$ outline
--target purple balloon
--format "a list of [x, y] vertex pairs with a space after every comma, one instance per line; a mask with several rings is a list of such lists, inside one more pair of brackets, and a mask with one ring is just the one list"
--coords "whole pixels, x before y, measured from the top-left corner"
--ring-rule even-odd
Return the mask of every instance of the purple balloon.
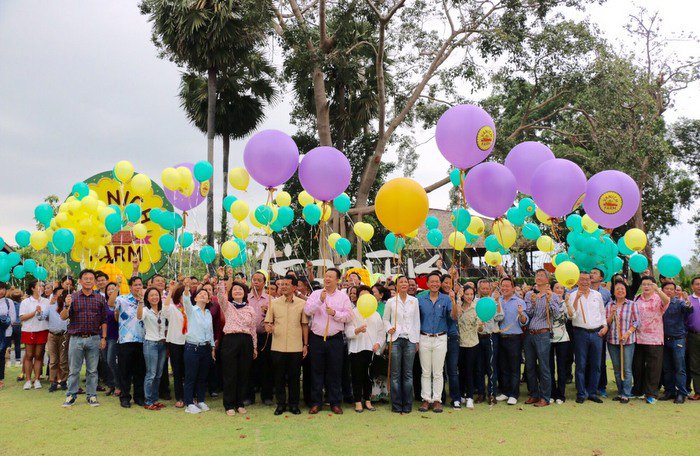
[[479, 213], [488, 217], [495, 218], [502, 216], [512, 205], [517, 193], [517, 186], [516, 179], [508, 168], [501, 164], [493, 162], [486, 162], [476, 166], [468, 172], [464, 181], [464, 195], [469, 206]]
[[440, 151], [449, 162], [456, 167], [463, 170], [471, 167], [481, 162], [489, 156], [493, 149], [496, 139], [496, 131], [494, 122], [487, 112], [478, 106], [470, 105], [457, 105], [447, 110], [439, 119], [436, 126], [436, 142]]
[[621, 226], [631, 219], [639, 207], [641, 195], [638, 186], [630, 176], [617, 170], [606, 170], [596, 174], [589, 179], [586, 188], [586, 196], [583, 202], [583, 207], [589, 217], [601, 226], [608, 228], [615, 228]]
[[350, 183], [351, 175], [351, 166], [346, 156], [334, 147], [322, 146], [313, 149], [304, 155], [299, 166], [299, 179], [302, 186], [311, 196], [320, 201], [331, 201], [345, 191]]
[[299, 163], [299, 151], [297, 145], [291, 137], [283, 132], [276, 130], [264, 130], [251, 137], [245, 146], [243, 159], [245, 168], [254, 180], [267, 188], [272, 188], [282, 185], [293, 176]]
[[579, 166], [567, 159], [554, 159], [543, 162], [533, 173], [531, 183], [531, 195], [539, 208], [551, 217], [562, 217], [570, 213], [581, 204], [586, 192], [586, 176]]
[[516, 179], [518, 190], [522, 193], [531, 194], [531, 185], [532, 175], [539, 165], [548, 160], [556, 158], [553, 153], [548, 147], [541, 143], [533, 141], [527, 141], [519, 144], [512, 148], [505, 160], [504, 164], [512, 172]]
[[[203, 202], [207, 197], [201, 195], [200, 188], [201, 183], [194, 179], [194, 190], [190, 196], [186, 196], [179, 192], [167, 189], [168, 188], [162, 187], [167, 198], [173, 205], [173, 206], [182, 211], [189, 211]], [[176, 168], [183, 166], [188, 168], [193, 173], [194, 167], [194, 163], [182, 163], [172, 166]]]

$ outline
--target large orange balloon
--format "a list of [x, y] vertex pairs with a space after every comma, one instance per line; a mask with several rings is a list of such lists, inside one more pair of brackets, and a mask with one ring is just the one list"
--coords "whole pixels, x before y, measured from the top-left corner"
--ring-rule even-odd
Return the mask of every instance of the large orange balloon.
[[427, 194], [421, 185], [412, 179], [403, 177], [393, 179], [382, 186], [378, 192], [375, 201], [375, 212], [382, 225], [395, 234], [404, 236], [419, 228], [427, 218], [429, 208]]

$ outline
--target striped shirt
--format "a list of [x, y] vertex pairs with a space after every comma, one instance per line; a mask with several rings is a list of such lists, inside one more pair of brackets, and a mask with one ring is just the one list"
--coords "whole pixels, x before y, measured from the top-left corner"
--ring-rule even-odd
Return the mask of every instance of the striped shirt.
[[[541, 297], [536, 295], [535, 303], [531, 301], [534, 291], [529, 291], [525, 296], [525, 301], [527, 304], [525, 311], [529, 319], [528, 329], [532, 331], [550, 328], [552, 320], [558, 317], [560, 312], [560, 297], [552, 292], [551, 299], [547, 303], [547, 295], [543, 293]], [[547, 308], [549, 305], [549, 319], [547, 313]]]
[[[620, 345], [620, 336], [628, 332], [632, 326], [635, 330], [623, 345], [628, 345], [635, 344], [636, 340], [636, 331], [640, 326], [639, 315], [636, 302], [626, 299], [622, 305], [618, 305], [616, 313], [611, 324], [607, 335], [608, 343], [615, 345]], [[606, 319], [609, 318], [612, 312], [611, 308], [615, 301], [610, 301], [606, 306]], [[621, 322], [621, 326], [617, 325]]]
[[72, 303], [70, 307], [69, 314], [68, 334], [84, 334], [101, 335], [101, 326], [106, 323], [106, 303], [104, 297], [97, 291], [93, 291], [88, 296], [82, 291], [72, 293]]

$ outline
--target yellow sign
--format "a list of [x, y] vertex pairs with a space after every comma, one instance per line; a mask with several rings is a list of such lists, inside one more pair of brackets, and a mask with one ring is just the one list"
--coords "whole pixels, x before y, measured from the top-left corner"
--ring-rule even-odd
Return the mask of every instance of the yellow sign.
[[615, 214], [622, 209], [623, 201], [621, 195], [618, 193], [613, 191], [609, 191], [602, 194], [599, 199], [598, 203], [600, 210], [607, 214]]
[[478, 148], [483, 151], [489, 150], [493, 145], [495, 139], [495, 135], [493, 129], [489, 126], [483, 126], [478, 131], [476, 140]]

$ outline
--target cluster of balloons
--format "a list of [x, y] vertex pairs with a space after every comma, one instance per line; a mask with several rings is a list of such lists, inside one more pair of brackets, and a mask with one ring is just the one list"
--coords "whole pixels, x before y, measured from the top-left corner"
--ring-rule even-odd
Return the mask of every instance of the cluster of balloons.
[[23, 279], [29, 273], [39, 280], [45, 280], [48, 274], [47, 270], [43, 267], [38, 265], [34, 259], [26, 259], [23, 263], [20, 255], [16, 252], [7, 253], [3, 251], [0, 251], [0, 281], [7, 282], [13, 276], [18, 279]]
[[[194, 164], [188, 163], [184, 163], [171, 167], [165, 168], [161, 174], [161, 179], [165, 188], [171, 192], [177, 192], [186, 197], [191, 197], [199, 185], [210, 180], [213, 174], [213, 166], [208, 162], [204, 160]], [[168, 197], [174, 203], [173, 198]]]

